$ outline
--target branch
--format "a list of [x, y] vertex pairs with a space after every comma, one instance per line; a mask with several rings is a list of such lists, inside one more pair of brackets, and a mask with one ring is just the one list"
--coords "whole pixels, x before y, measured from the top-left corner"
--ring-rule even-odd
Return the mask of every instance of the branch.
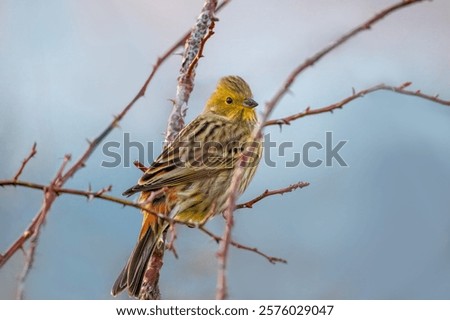
[[[62, 194], [68, 194], [81, 196], [85, 197], [89, 200], [92, 200], [93, 198], [97, 198], [121, 204], [125, 206], [130, 206], [133, 202], [107, 195], [106, 193], [112, 191], [112, 186], [108, 186], [97, 191], [72, 189], [55, 187], [54, 186], [53, 191], [59, 196]], [[0, 187], [11, 186], [19, 186], [28, 188], [33, 189], [45, 191], [48, 187], [48, 186], [41, 184], [25, 181], [20, 180], [16, 181], [12, 180], [0, 180]]]
[[[192, 80], [195, 76], [194, 73], [199, 61], [199, 59], [203, 57], [203, 52], [205, 44], [214, 33], [215, 22], [217, 19], [213, 16], [209, 17], [210, 12], [207, 16], [200, 16], [201, 22], [201, 26], [197, 27], [199, 31], [203, 29], [206, 24], [204, 20], [208, 19], [209, 24], [207, 34], [203, 36], [203, 40], [200, 43], [200, 47], [194, 58], [189, 65], [189, 67], [186, 73], [186, 78], [191, 78]], [[187, 50], [187, 55], [190, 56], [191, 52], [189, 51], [194, 51], [192, 47]], [[198, 45], [195, 43], [189, 43], [190, 46], [196, 47]], [[200, 36], [202, 34], [195, 34], [194, 32], [194, 37]], [[209, 11], [214, 8], [208, 8]], [[217, 1], [214, 5], [217, 5]]]
[[[170, 234], [171, 235], [170, 239], [166, 245], [166, 249], [173, 252], [175, 258], [178, 259], [178, 255], [177, 251], [175, 247], [175, 241], [177, 238], [175, 224], [171, 223], [173, 224], [169, 224], [169, 228]], [[185, 224], [184, 222], [183, 224]]]
[[[124, 206], [128, 206], [147, 211], [151, 214], [173, 223], [184, 224], [188, 226], [192, 225], [168, 217], [155, 212], [151, 212], [146, 207], [141, 204], [121, 198], [116, 197], [106, 194], [112, 190], [112, 186], [108, 186], [97, 191], [65, 188], [58, 188], [54, 187], [53, 190], [58, 196], [65, 194], [81, 196], [91, 200], [95, 198], [123, 205]], [[308, 187], [310, 183], [306, 182], [298, 182], [287, 187], [273, 190], [266, 190], [261, 194], [253, 199], [237, 205], [235, 209], [252, 208], [254, 204], [266, 198], [274, 195], [288, 193], [300, 188]], [[18, 186], [38, 190], [45, 191], [48, 186], [41, 184], [20, 180], [16, 181], [12, 180], [0, 180], [0, 187], [13, 186], [17, 187]], [[0, 268], [1, 268], [3, 260], [1, 259], [2, 255], [0, 255]], [[6, 257], [7, 253], [2, 256]]]
[[34, 260], [34, 250], [35, 252], [39, 232], [49, 210], [48, 204], [53, 202], [60, 194], [68, 194], [81, 196], [85, 197], [89, 200], [96, 198], [105, 200], [127, 206], [133, 207], [147, 212], [173, 224], [177, 223], [186, 225], [186, 223], [149, 210], [144, 204], [137, 203], [105, 194], [111, 190], [111, 185], [98, 191], [86, 191], [82, 190], [61, 188], [52, 185], [50, 186], [24, 181], [4, 180], [0, 180], [0, 186], [19, 186], [44, 191], [44, 198], [43, 205], [38, 213], [23, 233], [7, 250], [4, 254], [0, 254], [0, 268], [20, 249], [21, 249], [27, 240], [31, 238], [30, 252], [26, 252], [26, 262], [22, 273], [20, 277], [18, 297], [22, 297], [23, 283], [31, 267]]
[[178, 78], [177, 91], [172, 111], [169, 117], [166, 135], [166, 145], [174, 139], [184, 126], [184, 119], [186, 112], [189, 98], [194, 86], [195, 70], [202, 55], [204, 47], [206, 42], [214, 33], [213, 29], [215, 25], [215, 20], [214, 13], [216, 12], [217, 0], [205, 0], [202, 10], [186, 42], [184, 52], [182, 56], [183, 58]]
[[[172, 111], [169, 117], [166, 135], [166, 145], [175, 139], [184, 126], [184, 119], [186, 112], [189, 98], [194, 86], [195, 70], [200, 59], [206, 42], [214, 33], [215, 19], [214, 15], [217, 9], [217, 0], [205, 0], [202, 10], [186, 42], [183, 58], [178, 79], [177, 91]], [[159, 299], [160, 295], [159, 284], [158, 286], [160, 268], [162, 267], [165, 247], [164, 245], [156, 246], [148, 262], [140, 290], [139, 299]], [[174, 226], [170, 223], [173, 237], [169, 243], [169, 248], [177, 255], [175, 250], [174, 243], [176, 235]], [[163, 244], [165, 241], [166, 233], [164, 232], [162, 237]], [[225, 0], [222, 4], [226, 4]]]
[[275, 190], [269, 190], [267, 189], [260, 195], [251, 200], [241, 204], [236, 205], [236, 209], [247, 208], [252, 208], [254, 204], [258, 202], [267, 197], [279, 194], [280, 195], [291, 192], [299, 188], [301, 189], [310, 185], [310, 183], [306, 182], [298, 182], [287, 187]]
[[[225, 299], [228, 294], [226, 276], [226, 271], [229, 245], [242, 249], [254, 252], [266, 258], [272, 263], [278, 262], [287, 263], [287, 261], [283, 259], [269, 256], [263, 253], [254, 247], [250, 247], [237, 243], [231, 239], [231, 230], [233, 226], [233, 213], [234, 209], [230, 210], [231, 206], [235, 204], [235, 198], [230, 197], [226, 212], [225, 211], [226, 224], [223, 239], [215, 235], [203, 228], [199, 228], [212, 237], [218, 242], [220, 242], [220, 248], [217, 254], [219, 265], [218, 277], [217, 282], [216, 299]], [[272, 191], [266, 190], [259, 196], [245, 203], [235, 206], [236, 209], [243, 208], [251, 208], [256, 203], [267, 197], [277, 194], [283, 194], [287, 192], [291, 192], [298, 188], [303, 188], [310, 184], [306, 182], [299, 182], [288, 187]], [[242, 172], [240, 175], [236, 174], [232, 177], [234, 178], [230, 187], [231, 190], [237, 190], [239, 184], [242, 177]]]
[[137, 168], [143, 172], [145, 173], [148, 169], [148, 167], [147, 167], [137, 160], [136, 159], [133, 163], [136, 167]]
[[21, 165], [19, 169], [13, 179], [13, 180], [17, 181], [19, 178], [28, 162], [35, 156], [37, 152], [36, 147], [37, 146], [36, 141], [33, 145], [31, 150], [28, 156], [23, 160]]
[[[278, 263], [288, 263], [285, 259], [267, 255], [255, 247], [252, 247], [241, 244], [232, 240], [231, 239], [230, 244], [231, 245], [239, 249], [243, 249], [244, 250], [253, 252], [263, 257], [273, 264]], [[202, 225], [196, 227], [200, 230], [206, 234], [218, 243], [222, 242], [223, 240], [221, 237], [213, 233], [207, 229]]]
[[36, 250], [41, 230], [44, 223], [47, 215], [50, 209], [51, 204], [54, 200], [57, 197], [50, 186], [44, 194], [44, 200], [41, 208], [38, 214], [35, 219], [32, 223], [32, 227], [27, 230], [30, 237], [30, 245], [28, 251], [24, 251], [25, 253], [25, 263], [22, 270], [18, 280], [18, 286], [16, 296], [17, 299], [23, 299], [25, 281], [33, 264]]
[[[288, 92], [290, 87], [300, 73], [317, 62], [323, 57], [361, 32], [370, 29], [372, 25], [379, 21], [389, 14], [399, 9], [425, 0], [409, 0], [407, 1], [402, 1], [385, 9], [359, 26], [345, 34], [333, 43], [318, 52], [294, 69], [285, 81], [283, 85], [269, 102], [266, 103], [260, 125], [253, 131], [253, 137], [255, 141], [260, 141], [262, 137], [263, 128], [275, 107], [284, 95]], [[224, 213], [227, 222], [225, 228], [222, 242], [218, 254], [219, 267], [218, 274], [216, 294], [216, 299], [223, 299], [227, 297], [226, 278], [226, 263], [229, 245], [231, 238], [231, 231], [233, 224], [233, 213], [236, 207], [236, 201], [240, 184], [243, 176], [244, 171], [241, 165], [244, 159], [250, 156], [250, 151], [246, 150], [238, 160], [237, 167], [233, 175], [229, 190], [229, 196], [227, 202], [227, 207]]]
[[[126, 206], [135, 208], [146, 211], [150, 214], [154, 215], [161, 219], [168, 221], [172, 227], [176, 224], [192, 227], [192, 225], [149, 210], [142, 204], [105, 194], [111, 191], [111, 185], [97, 191], [87, 190], [83, 190], [63, 188], [53, 188], [53, 192], [58, 196], [65, 194], [80, 196], [87, 198], [89, 200], [96, 198]], [[267, 190], [259, 196], [249, 201], [238, 206], [238, 208], [250, 208], [254, 204], [269, 196], [294, 191], [295, 189], [302, 188], [310, 184], [306, 182], [300, 182], [281, 189], [275, 190]], [[21, 238], [17, 240], [6, 253], [0, 256], [0, 268], [10, 257], [17, 249], [22, 247], [25, 242], [33, 233], [34, 222], [26, 230]], [[4, 180], [0, 180], [0, 186], [17, 186], [39, 190], [46, 190], [46, 185], [24, 181]], [[287, 263], [285, 259], [270, 256], [263, 253], [256, 248], [247, 246], [233, 241], [229, 242], [234, 247], [253, 252], [265, 258], [272, 263], [280, 262]], [[219, 243], [223, 238], [214, 234], [201, 225], [197, 226], [197, 228], [208, 235], [214, 240]], [[175, 256], [178, 254], [174, 250], [174, 242], [177, 234], [173, 234], [167, 247], [174, 252]]]
[[336, 103], [324, 107], [313, 109], [309, 107], [303, 111], [283, 118], [266, 121], [265, 126], [277, 125], [281, 126], [284, 125], [289, 125], [293, 121], [304, 117], [328, 112], [332, 112], [337, 109], [342, 109], [343, 106], [357, 99], [362, 98], [368, 94], [381, 90], [390, 91], [400, 94], [412, 96], [428, 100], [441, 105], [450, 106], [450, 100], [444, 100], [439, 98], [439, 94], [434, 96], [422, 93], [420, 90], [413, 91], [404, 89], [411, 85], [411, 82], [407, 82], [399, 86], [393, 86], [381, 84], [356, 92], [354, 90], [352, 95]]
[[238, 192], [243, 176], [244, 171], [241, 165], [245, 152], [244, 152], [239, 159], [237, 164], [237, 168], [232, 178], [229, 188], [229, 195], [227, 201], [227, 205], [224, 214], [226, 222], [222, 240], [219, 244], [219, 249], [217, 253], [218, 266], [218, 270], [216, 290], [216, 299], [221, 300], [226, 299], [228, 295], [226, 272], [228, 257], [229, 247], [232, 242], [231, 236], [231, 232], [234, 224], [234, 220], [233, 216], [236, 205], [236, 201], [238, 196]]
[[406, 7], [410, 5], [425, 1], [426, 0], [403, 0], [386, 8], [371, 18], [355, 28], [346, 33], [334, 42], [324, 48], [305, 60], [305, 61], [294, 69], [287, 78], [282, 86], [271, 100], [266, 104], [263, 122], [266, 122], [271, 113], [274, 108], [285, 94], [288, 93], [291, 86], [298, 76], [307, 68], [311, 67], [325, 56], [358, 34], [364, 31], [370, 30], [372, 26], [388, 15], [398, 10]]

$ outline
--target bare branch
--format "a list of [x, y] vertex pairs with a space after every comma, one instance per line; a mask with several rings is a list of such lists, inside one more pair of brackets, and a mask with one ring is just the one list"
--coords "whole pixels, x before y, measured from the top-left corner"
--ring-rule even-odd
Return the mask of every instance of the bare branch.
[[428, 95], [423, 93], [419, 90], [414, 91], [405, 89], [407, 87], [411, 85], [411, 82], [407, 82], [399, 86], [393, 86], [382, 84], [377, 85], [357, 92], [353, 89], [352, 95], [336, 103], [324, 107], [312, 109], [309, 107], [303, 111], [283, 118], [270, 120], [265, 123], [265, 126], [278, 125], [289, 125], [293, 121], [307, 116], [330, 112], [332, 112], [337, 109], [342, 109], [343, 106], [359, 98], [362, 98], [368, 94], [378, 91], [383, 90], [395, 92], [395, 93], [413, 96], [428, 100], [441, 105], [450, 106], [450, 100], [445, 100], [441, 99], [437, 96]]
[[[440, 99], [438, 94], [433, 96], [426, 94], [424, 94], [419, 90], [414, 91], [410, 90], [404, 90], [407, 86], [411, 85], [411, 81], [406, 83], [398, 87], [390, 86], [382, 84], [383, 85], [379, 85], [379, 87], [377, 90], [382, 90], [392, 91], [401, 94], [418, 97], [427, 100], [431, 101], [435, 103], [447, 106], [450, 106], [450, 100], [446, 100]], [[371, 91], [377, 91], [373, 90]]]
[[[121, 198], [119, 198], [105, 194], [106, 193], [111, 191], [111, 186], [109, 186], [96, 191], [91, 191], [63, 188], [54, 188], [53, 192], [58, 196], [62, 194], [76, 195], [85, 197], [90, 200], [95, 198], [116, 203], [125, 206], [133, 207], [147, 212], [169, 222], [171, 226], [178, 224], [184, 225], [192, 227], [192, 225], [160, 214], [149, 210], [144, 205]], [[35, 222], [33, 221], [21, 237], [8, 249], [6, 253], [2, 255], [0, 253], [0, 268], [17, 250], [21, 248], [26, 241], [33, 234], [33, 230], [35, 226]], [[241, 205], [241, 207], [250, 207], [249, 203], [253, 204], [271, 195], [280, 194], [287, 192], [290, 192], [297, 188], [301, 188], [307, 185], [306, 181], [282, 189], [265, 192], [258, 197], [246, 203]], [[47, 186], [40, 184], [24, 181], [4, 180], [0, 180], [0, 186], [19, 186], [39, 190], [45, 190]], [[284, 259], [269, 256], [254, 248], [243, 245], [233, 241], [231, 241], [231, 245], [245, 250], [254, 252], [268, 259], [270, 263], [277, 262], [284, 262]], [[219, 242], [223, 239], [209, 231], [201, 225], [196, 227], [207, 234], [217, 242]], [[176, 237], [176, 232], [172, 236], [171, 241], [175, 241]], [[170, 248], [170, 241], [168, 247]]]
[[143, 172], [146, 172], [148, 169], [148, 167], [144, 166], [142, 163], [137, 160], [136, 159], [133, 163], [137, 168]]
[[[90, 200], [96, 198], [105, 200], [127, 206], [133, 207], [147, 212], [173, 224], [177, 223], [186, 224], [158, 213], [150, 211], [144, 204], [137, 203], [105, 194], [111, 190], [111, 185], [98, 191], [88, 191], [73, 189], [69, 189], [45, 185], [24, 181], [4, 180], [0, 180], [0, 186], [20, 186], [33, 189], [42, 190], [44, 193], [43, 205], [38, 213], [24, 232], [6, 251], [4, 254], [0, 254], [0, 268], [20, 249], [22, 248], [27, 240], [32, 237], [29, 251], [25, 252], [26, 256], [26, 262], [21, 277], [22, 282], [24, 281], [33, 262], [34, 258], [34, 253], [38, 238], [37, 236], [49, 210], [49, 203], [51, 203], [61, 194], [68, 194], [82, 196]], [[23, 284], [19, 283], [20, 287], [18, 296], [22, 295]]]
[[[24, 249], [25, 255], [25, 261], [22, 272], [19, 277], [18, 282], [18, 287], [16, 295], [16, 299], [23, 299], [23, 293], [25, 281], [28, 274], [34, 262], [34, 259], [37, 246], [41, 229], [45, 221], [47, 215], [50, 209], [51, 205], [56, 198], [56, 194], [53, 190], [51, 185], [47, 187], [44, 193], [44, 198], [42, 206], [39, 212], [33, 221], [31, 225], [23, 235], [23, 239], [26, 239], [25, 235], [30, 236], [30, 245], [27, 251]], [[22, 247], [22, 244], [19, 246]]]
[[203, 39], [200, 43], [200, 48], [199, 48], [197, 53], [194, 58], [190, 64], [188, 69], [186, 73], [186, 78], [190, 78], [194, 77], [194, 72], [198, 64], [199, 60], [199, 59], [203, 57], [203, 53], [204, 47], [209, 38], [214, 34], [215, 20], [216, 19], [213, 15], [209, 23], [208, 30], [207, 34], [203, 37]]
[[[145, 210], [143, 206], [139, 204], [122, 198], [118, 198], [113, 196], [107, 195], [106, 193], [111, 191], [112, 187], [108, 186], [97, 191], [93, 191], [89, 190], [88, 191], [75, 189], [64, 188], [54, 187], [53, 190], [58, 196], [62, 194], [67, 194], [81, 196], [85, 197], [89, 200], [96, 198], [120, 204], [124, 206], [129, 206]], [[25, 181], [4, 180], [0, 180], [0, 186], [19, 186], [28, 188], [33, 189], [45, 191], [48, 187], [48, 186], [41, 184]], [[150, 214], [156, 214], [155, 212]], [[0, 268], [2, 265], [0, 262]]]
[[305, 61], [294, 69], [287, 78], [282, 86], [271, 100], [266, 105], [262, 123], [266, 122], [271, 113], [274, 108], [285, 94], [288, 93], [291, 86], [298, 76], [307, 68], [311, 67], [325, 56], [358, 34], [364, 31], [370, 30], [372, 26], [388, 15], [398, 10], [406, 7], [410, 5], [425, 1], [426, 0], [410, 0], [406, 1], [401, 1], [386, 8], [368, 20], [348, 32], [332, 43], [305, 60]]
[[270, 263], [274, 264], [279, 263], [287, 263], [287, 260], [282, 258], [271, 256], [268, 255], [260, 251], [258, 248], [254, 247], [247, 246], [234, 241], [231, 241], [230, 244], [231, 245], [239, 249], [240, 249], [253, 252], [267, 259]]
[[216, 11], [217, 4], [217, 0], [206, 0], [200, 13], [188, 39], [187, 39], [184, 52], [182, 56], [183, 58], [178, 79], [177, 91], [172, 111], [169, 117], [166, 135], [166, 144], [174, 140], [174, 139], [184, 126], [184, 119], [187, 108], [189, 98], [194, 86], [195, 70], [200, 59], [206, 42], [214, 33], [213, 29], [215, 25], [215, 19], [214, 15]]
[[224, 213], [224, 215], [226, 222], [222, 240], [219, 244], [219, 249], [217, 253], [218, 266], [218, 270], [216, 290], [216, 299], [221, 300], [226, 299], [228, 295], [226, 272], [228, 258], [229, 246], [232, 241], [231, 237], [231, 233], [234, 223], [234, 219], [233, 217], [238, 195], [239, 186], [243, 177], [243, 168], [241, 165], [245, 151], [238, 161], [237, 169], [233, 175], [229, 188], [229, 196], [227, 200], [227, 207]]
[[[253, 252], [267, 259], [270, 263], [274, 264], [278, 262], [281, 263], [287, 263], [287, 260], [280, 258], [272, 256], [270, 256], [262, 252], [258, 249], [256, 247], [252, 247], [241, 244], [232, 240], [231, 239], [230, 244], [231, 245], [239, 249], [243, 249], [244, 250]], [[218, 243], [219, 243], [224, 240], [219, 236], [215, 234], [207, 229], [202, 225], [201, 225], [197, 228], [206, 234]]]
[[[228, 250], [229, 244], [237, 248], [254, 252], [264, 257], [269, 260], [269, 262], [274, 263], [278, 262], [287, 263], [285, 259], [269, 256], [263, 253], [256, 248], [243, 245], [232, 240], [231, 237], [231, 230], [233, 226], [233, 216], [234, 210], [227, 210], [225, 213], [226, 224], [223, 238], [219, 237], [201, 226], [198, 228], [207, 234], [219, 243], [220, 247], [217, 254], [219, 265], [216, 294], [216, 299], [223, 299], [227, 298], [227, 288], [226, 273]], [[303, 188], [310, 185], [308, 182], [298, 182], [287, 187], [275, 190], [266, 190], [259, 196], [247, 202], [237, 205], [236, 204], [236, 209], [245, 208], [252, 208], [254, 204], [267, 197], [279, 194], [280, 195], [293, 191], [299, 188]]]
[[303, 188], [310, 185], [310, 183], [308, 182], [298, 182], [287, 187], [279, 189], [273, 190], [269, 190], [267, 189], [260, 195], [251, 200], [241, 204], [236, 205], [236, 209], [247, 208], [252, 208], [254, 204], [258, 202], [267, 197], [279, 194], [280, 195], [291, 192], [299, 188]]
[[64, 183], [63, 180], [63, 174], [65, 169], [67, 165], [71, 160], [71, 156], [70, 154], [66, 154], [63, 159], [63, 161], [55, 176], [55, 177], [52, 182], [53, 185], [56, 185]]
[[174, 224], [170, 224], [169, 227], [170, 235], [170, 239], [166, 245], [166, 249], [173, 252], [174, 255], [176, 259], [178, 259], [178, 255], [177, 251], [175, 247], [175, 240], [177, 239], [176, 228]]
[[17, 181], [19, 178], [28, 162], [36, 155], [37, 151], [36, 146], [37, 146], [36, 141], [33, 145], [31, 150], [28, 156], [23, 160], [21, 165], [19, 169], [15, 175], [13, 179], [13, 180]]

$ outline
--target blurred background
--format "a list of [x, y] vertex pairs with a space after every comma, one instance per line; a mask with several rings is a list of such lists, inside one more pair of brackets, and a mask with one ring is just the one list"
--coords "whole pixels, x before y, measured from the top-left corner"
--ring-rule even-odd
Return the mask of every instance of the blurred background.
[[[233, 299], [450, 299], [450, 108], [428, 101], [381, 91], [353, 102], [342, 110], [301, 119], [288, 126], [266, 128], [272, 141], [294, 143], [282, 156], [274, 147], [270, 152], [275, 168], [263, 163], [241, 201], [255, 197], [267, 188], [277, 189], [299, 181], [309, 181], [311, 186], [282, 196], [274, 196], [237, 213], [233, 239], [289, 261], [275, 266], [256, 254], [232, 248], [229, 265], [229, 296]], [[179, 0], [175, 1], [115, 0], [21, 1], [5, 0], [0, 3], [0, 179], [11, 178], [35, 141], [39, 152], [26, 168], [21, 179], [46, 184], [53, 178], [66, 152], [77, 158], [87, 147], [86, 139], [93, 139], [138, 92], [158, 57], [195, 23], [204, 1]], [[208, 42], [199, 66], [187, 117], [188, 122], [199, 113], [220, 76], [237, 73], [249, 82], [262, 109], [293, 68], [318, 50], [395, 1], [381, 0], [310, 1], [302, 0], [244, 0], [232, 2], [219, 13], [214, 35]], [[412, 88], [450, 100], [450, 42], [447, 34], [450, 26], [450, 1], [438, 0], [415, 5], [392, 14], [303, 73], [275, 110], [273, 119], [314, 107], [329, 105], [351, 95], [352, 87], [358, 90], [383, 82], [394, 86], [412, 80]], [[135, 244], [141, 221], [139, 210], [106, 202], [65, 195], [56, 201], [43, 228], [33, 268], [26, 282], [25, 299], [111, 299], [110, 289]], [[214, 299], [216, 282], [216, 243], [197, 230], [179, 227], [176, 246], [180, 259], [167, 252], [160, 282], [163, 299]], [[120, 142], [119, 153], [123, 155], [124, 134], [128, 133], [131, 141], [154, 144], [153, 155], [159, 154], [176, 84], [181, 57], [174, 55], [159, 69], [144, 98], [139, 101], [105, 142]], [[0, 189], [0, 252], [4, 252], [28, 225], [42, 203], [42, 192], [9, 187]], [[112, 160], [102, 152], [103, 143], [83, 168], [65, 186], [87, 190], [90, 183], [94, 191], [112, 184], [112, 195], [119, 196], [142, 175], [132, 166], [103, 167], [101, 162]], [[325, 145], [325, 132], [333, 132], [333, 145], [342, 140], [348, 141], [339, 153], [349, 166], [309, 167], [302, 164], [287, 169], [285, 164], [311, 140]], [[0, 271], [0, 299], [13, 299], [24, 259], [19, 251]], [[224, 220], [218, 217], [207, 224], [210, 229], [221, 235]], [[311, 152], [310, 159], [325, 159], [324, 149]], [[139, 157], [137, 148], [131, 148], [130, 161]]]

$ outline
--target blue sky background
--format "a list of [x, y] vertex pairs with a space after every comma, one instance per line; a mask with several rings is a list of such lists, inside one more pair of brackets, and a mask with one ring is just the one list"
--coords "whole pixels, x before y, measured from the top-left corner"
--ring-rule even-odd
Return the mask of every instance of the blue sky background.
[[[283, 158], [272, 151], [275, 168], [262, 164], [253, 182], [241, 199], [250, 199], [268, 188], [279, 188], [301, 180], [312, 183], [308, 188], [258, 203], [254, 208], [236, 213], [235, 240], [288, 260], [288, 265], [272, 265], [253, 253], [232, 248], [228, 273], [230, 298], [237, 299], [450, 299], [450, 108], [412, 97], [382, 91], [353, 102], [340, 111], [302, 119], [280, 129], [272, 126], [266, 130], [275, 142], [292, 141], [294, 145]], [[0, 179], [12, 177], [33, 143], [37, 142], [38, 154], [28, 165], [21, 178], [40, 183], [49, 183], [67, 152], [77, 157], [87, 148], [86, 138], [94, 138], [132, 98], [140, 88], [158, 57], [193, 24], [202, 6], [202, 1], [99, 0], [95, 1], [7, 1], [0, 2]], [[272, 1], [243, 0], [232, 2], [218, 15], [220, 19], [200, 61], [187, 119], [191, 121], [200, 111], [219, 77], [237, 73], [247, 80], [261, 106], [272, 97], [292, 69], [318, 50], [394, 1], [374, 0], [319, 1], [293, 0]], [[298, 112], [308, 106], [319, 107], [341, 100], [351, 94], [352, 86], [358, 90], [383, 82], [394, 86], [412, 80], [412, 87], [450, 100], [450, 42], [448, 38], [450, 23], [450, 1], [437, 0], [409, 7], [388, 17], [369, 31], [361, 34], [307, 71], [294, 83], [291, 94], [283, 99], [273, 114], [274, 118]], [[140, 226], [141, 217], [137, 210], [101, 201], [63, 195], [53, 206], [41, 236], [34, 266], [26, 283], [25, 299], [111, 299], [110, 288], [133, 248]], [[198, 231], [180, 227], [176, 244], [180, 258], [167, 253], [160, 282], [164, 299], [206, 299], [215, 297], [217, 244]], [[149, 87], [145, 98], [139, 101], [117, 129], [105, 141], [123, 142], [124, 133], [129, 133], [132, 141], [153, 141], [158, 154], [171, 105], [168, 99], [174, 97], [180, 57], [174, 56], [164, 64]], [[19, 188], [0, 189], [0, 252], [4, 252], [29, 223], [42, 203], [42, 192]], [[109, 159], [99, 149], [66, 187], [99, 189], [111, 184], [116, 196], [136, 182], [141, 172], [131, 167], [103, 168], [101, 162]], [[334, 140], [348, 140], [341, 153], [349, 166], [285, 168], [285, 163], [310, 140], [324, 144], [326, 131], [332, 131]], [[0, 299], [12, 299], [15, 295], [17, 277], [23, 267], [23, 255], [19, 252], [0, 271]], [[208, 227], [218, 233], [222, 233], [223, 219], [217, 218], [208, 223]], [[323, 158], [323, 152], [317, 151], [311, 156]], [[139, 158], [134, 148], [130, 159]]]

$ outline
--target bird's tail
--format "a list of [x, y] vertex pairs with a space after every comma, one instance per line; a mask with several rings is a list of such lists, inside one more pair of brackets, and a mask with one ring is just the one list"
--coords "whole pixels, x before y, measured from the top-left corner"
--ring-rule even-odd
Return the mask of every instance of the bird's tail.
[[139, 239], [127, 263], [123, 269], [112, 287], [111, 293], [114, 297], [126, 288], [128, 288], [128, 292], [130, 296], [138, 297], [139, 295], [147, 264], [155, 248], [160, 236], [155, 234], [151, 227], [148, 227], [144, 234]]

